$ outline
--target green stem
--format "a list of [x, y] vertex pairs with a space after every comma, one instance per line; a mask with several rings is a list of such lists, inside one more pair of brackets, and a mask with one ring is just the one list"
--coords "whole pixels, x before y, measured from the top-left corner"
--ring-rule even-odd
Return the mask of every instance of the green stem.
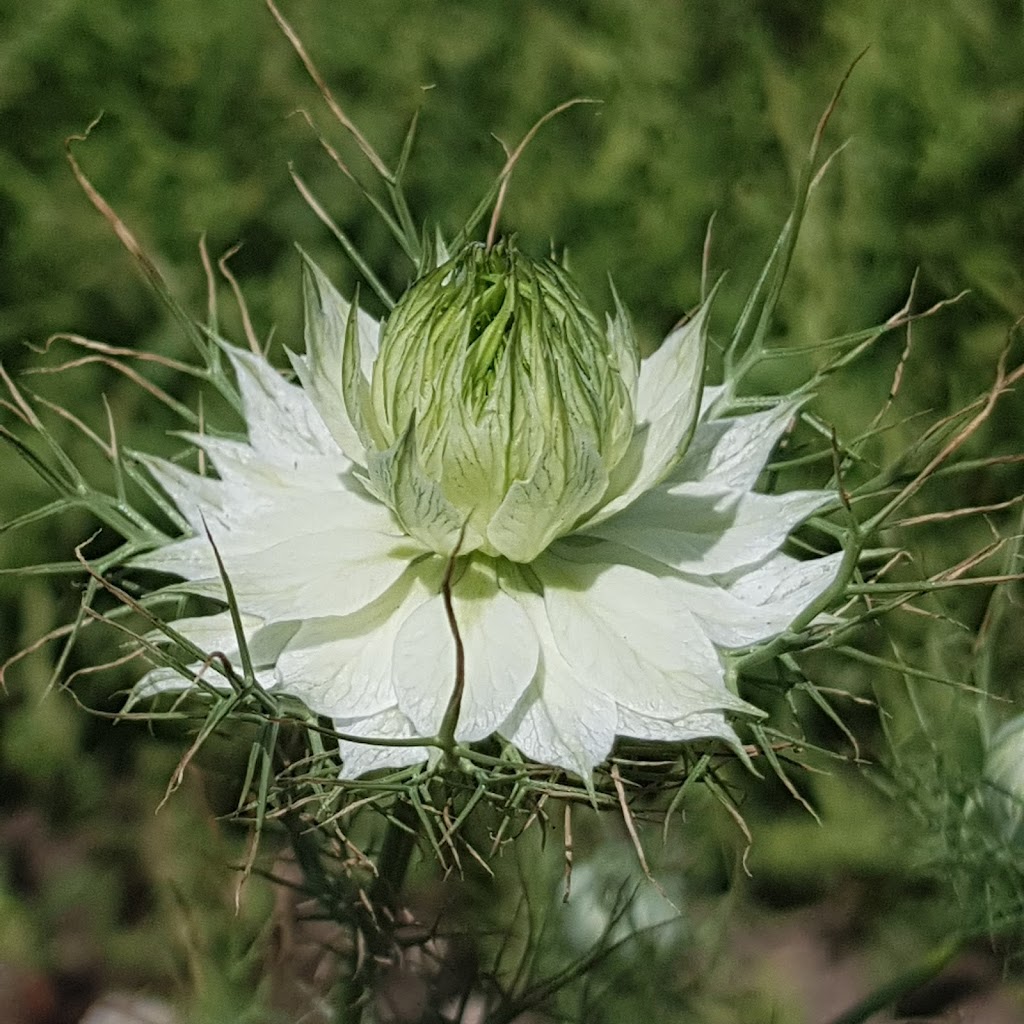
[[335, 1000], [335, 1024], [366, 1024], [375, 1019], [372, 1014], [372, 996], [375, 972], [379, 962], [386, 961], [392, 951], [393, 929], [405, 879], [416, 843], [416, 828], [418, 820], [412, 807], [407, 801], [399, 800], [388, 823], [381, 849], [377, 859], [376, 876], [367, 893], [365, 901], [358, 901], [356, 927], [362, 934], [368, 955], [358, 969], [354, 961], [352, 972], [338, 985]]
[[394, 811], [394, 819], [389, 821], [377, 865], [377, 876], [369, 891], [370, 904], [375, 908], [380, 906], [392, 911], [396, 908], [415, 845], [418, 822], [415, 812], [408, 802], [400, 799]]
[[930, 952], [916, 964], [895, 978], [881, 986], [852, 1008], [833, 1020], [830, 1024], [861, 1024], [905, 995], [914, 991], [938, 975], [955, 957], [961, 949], [961, 938], [951, 938]]

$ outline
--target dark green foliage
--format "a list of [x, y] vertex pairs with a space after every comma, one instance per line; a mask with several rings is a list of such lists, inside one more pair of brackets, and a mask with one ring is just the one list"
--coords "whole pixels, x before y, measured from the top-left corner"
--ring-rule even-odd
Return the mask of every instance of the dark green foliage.
[[[971, 288], [961, 303], [916, 326], [900, 394], [902, 423], [873, 442], [891, 457], [921, 435], [920, 410], [939, 418], [987, 388], [1011, 323], [1024, 312], [1024, 78], [1024, 11], [1012, 0], [868, 0], [690, 3], [673, 0], [456, 0], [375, 0], [365, 5], [295, 0], [285, 9], [342, 106], [389, 162], [396, 159], [411, 116], [422, 111], [406, 189], [415, 214], [452, 231], [462, 224], [505, 160], [496, 138], [513, 147], [542, 113], [577, 95], [602, 102], [569, 110], [544, 128], [515, 169], [502, 223], [528, 253], [564, 248], [596, 309], [608, 307], [608, 273], [648, 347], [699, 300], [702, 245], [713, 214], [710, 278], [730, 271], [714, 312], [722, 343], [786, 216], [811, 133], [838, 79], [867, 45], [827, 134], [826, 150], [848, 142], [813, 195], [776, 325], [780, 339], [820, 365], [813, 343], [884, 320], [903, 305], [917, 269], [915, 309]], [[26, 350], [59, 330], [176, 359], [189, 347], [73, 178], [62, 143], [105, 115], [75, 153], [89, 177], [151, 254], [183, 304], [202, 320], [207, 295], [197, 245], [204, 233], [213, 259], [242, 242], [230, 265], [244, 290], [258, 337], [300, 349], [298, 242], [349, 292], [358, 276], [291, 183], [290, 162], [394, 292], [405, 287], [412, 269], [365, 200], [324, 153], [298, 109], [307, 111], [363, 181], [374, 181], [362, 156], [337, 127], [262, 3], [251, 0], [54, 0], [30, 4], [0, 0], [0, 359], [11, 374], [83, 354], [59, 342], [45, 359]], [[755, 833], [751, 905], [854, 890], [879, 978], [891, 944], [923, 950], [962, 920], [957, 901], [999, 900], [1019, 912], [1018, 862], [992, 837], [967, 840], [981, 768], [977, 703], [963, 691], [902, 677], [890, 668], [818, 655], [814, 677], [883, 705], [886, 729], [860, 704], [843, 713], [883, 771], [797, 781], [826, 825], [821, 830], [778, 781], [730, 780], [748, 793], [743, 811]], [[78, 713], [59, 692], [40, 702], [55, 654], [50, 648], [9, 671], [0, 727], [3, 813], [16, 816], [38, 807], [40, 835], [93, 827], [115, 838], [82, 840], [75, 871], [26, 894], [2, 845], [0, 956], [58, 968], [45, 939], [57, 901], [100, 892], [93, 947], [133, 983], [165, 984], [181, 962], [142, 963], [127, 936], [150, 936], [176, 918], [166, 906], [125, 922], [115, 893], [136, 882], [148, 900], [163, 856], [148, 816], [173, 757]], [[974, 646], [989, 596], [948, 593], [922, 601], [932, 619], [906, 615], [886, 634], [867, 628], [861, 650], [1021, 701], [1020, 638], [1009, 625], [985, 633], [986, 654]], [[48, 377], [17, 377], [106, 435], [105, 396], [119, 437], [133, 449], [174, 453], [176, 420], [102, 362]], [[54, 497], [40, 478], [6, 446], [0, 449], [0, 567], [67, 559], [96, 526], [84, 513], [4, 532], [3, 524]], [[80, 593], [64, 578], [0, 576], [0, 660], [75, 615]], [[855, 434], [885, 402], [904, 338], [893, 335], [816, 401], [815, 414]], [[911, 547], [921, 575], [955, 564], [1014, 526], [1014, 509], [916, 528]], [[1018, 463], [937, 479], [911, 512], [1006, 502], [1024, 489]], [[744, 845], [700, 799], [690, 813], [700, 829], [688, 877], [708, 902], [738, 874], [731, 857]], [[243, 965], [209, 1007], [249, 987], [251, 924], [233, 932], [227, 907], [213, 922], [193, 918], [192, 943], [210, 963]], [[1021, 398], [1013, 394], [972, 442], [975, 457], [1024, 451]], [[731, 968], [680, 972], [687, 1002], [676, 1019], [731, 1019], [704, 1004], [700, 981], [727, 989], [737, 981]], [[807, 740], [835, 750], [847, 743], [834, 721], [804, 694], [795, 698]], [[55, 416], [48, 425], [92, 480], [110, 470], [73, 425]], [[114, 674], [77, 692], [93, 706], [111, 709], [111, 692], [129, 677]], [[751, 985], [728, 995], [755, 1018], [774, 1000]], [[217, 285], [225, 334], [242, 336], [228, 286]], [[785, 387], [808, 376], [807, 365], [785, 365], [758, 387]], [[167, 832], [184, 829], [198, 802], [175, 796]], [[188, 402], [187, 380], [156, 367], [151, 378]], [[971, 888], [987, 851], [999, 847], [990, 885]], [[641, 976], [606, 997], [620, 1019], [624, 991], [647, 991]], [[197, 889], [209, 883], [203, 850], [189, 850]], [[101, 659], [86, 643], [71, 656], [70, 671]], [[971, 929], [992, 925], [992, 908], [975, 906]], [[147, 789], [120, 800], [129, 769]], [[991, 559], [979, 572], [1020, 571]]]

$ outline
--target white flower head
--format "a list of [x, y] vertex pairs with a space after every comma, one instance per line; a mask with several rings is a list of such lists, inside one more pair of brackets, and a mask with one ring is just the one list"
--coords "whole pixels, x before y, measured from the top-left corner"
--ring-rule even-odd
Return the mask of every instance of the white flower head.
[[[836, 578], [838, 556], [799, 561], [779, 551], [792, 529], [835, 497], [828, 491], [758, 494], [754, 484], [798, 407], [790, 400], [744, 416], [712, 416], [717, 389], [704, 387], [707, 303], [642, 363], [628, 318], [620, 307], [602, 330], [564, 269], [550, 260], [534, 261], [507, 242], [491, 247], [470, 244], [412, 285], [381, 325], [345, 300], [311, 261], [305, 265], [306, 354], [291, 357], [298, 383], [289, 383], [260, 356], [230, 348], [249, 436], [244, 442], [194, 435], [218, 472], [215, 480], [153, 458], [148, 466], [191, 526], [194, 535], [148, 553], [135, 564], [181, 576], [184, 591], [226, 599], [219, 554], [241, 615], [249, 654], [263, 687], [293, 696], [336, 723], [345, 775], [424, 761], [444, 738], [465, 745], [499, 733], [529, 758], [588, 777], [620, 736], [671, 742], [715, 736], [737, 743], [726, 713], [755, 712], [728, 687], [722, 653], [768, 640], [783, 631]], [[228, 612], [172, 624], [199, 647], [240, 658]], [[142, 679], [139, 694], [181, 686], [181, 676], [160, 667]]]
[[993, 820], [1008, 841], [1018, 843], [1024, 838], [1024, 716], [1019, 715], [1005, 722], [993, 735], [987, 747], [984, 765], [985, 803]]
[[[658, 884], [645, 873], [634, 850], [622, 844], [605, 841], [590, 856], [573, 864], [569, 899], [564, 898], [564, 881], [559, 879], [557, 899], [564, 904], [561, 922], [568, 943], [581, 954], [602, 945], [615, 946], [637, 936], [644, 942], [644, 953], [669, 952], [687, 937], [690, 923], [682, 911], [686, 904], [685, 874], [676, 870]], [[628, 945], [626, 955], [635, 958], [635, 946]]]

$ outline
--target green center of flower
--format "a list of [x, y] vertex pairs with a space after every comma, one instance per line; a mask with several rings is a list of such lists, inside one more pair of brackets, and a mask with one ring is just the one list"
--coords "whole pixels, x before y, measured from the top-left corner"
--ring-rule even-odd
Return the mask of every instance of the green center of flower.
[[[383, 451], [405, 444], [413, 432], [417, 467], [464, 520], [469, 547], [527, 562], [593, 507], [607, 490], [609, 472], [621, 460], [634, 430], [629, 368], [636, 365], [633, 343], [610, 341], [563, 268], [551, 261], [534, 261], [506, 241], [490, 249], [474, 243], [409, 288], [385, 323], [369, 392], [377, 446]], [[405, 522], [412, 512], [395, 504], [395, 513]]]

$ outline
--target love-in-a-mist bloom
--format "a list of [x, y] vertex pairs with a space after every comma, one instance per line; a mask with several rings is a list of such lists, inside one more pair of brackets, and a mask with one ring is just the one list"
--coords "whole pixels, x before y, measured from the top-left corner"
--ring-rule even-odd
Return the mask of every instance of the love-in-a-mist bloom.
[[986, 751], [984, 766], [984, 786], [985, 803], [1000, 833], [1011, 843], [1019, 843], [1024, 837], [1024, 716], [1019, 715], [1004, 723], [991, 738]]
[[[793, 400], [745, 416], [712, 417], [717, 390], [703, 387], [707, 305], [642, 362], [626, 313], [619, 307], [602, 329], [562, 266], [531, 259], [508, 242], [489, 248], [472, 243], [412, 285], [381, 324], [347, 302], [312, 262], [305, 265], [306, 354], [291, 357], [298, 383], [289, 383], [262, 358], [237, 349], [229, 352], [242, 394], [248, 441], [194, 436], [217, 470], [216, 480], [152, 458], [148, 466], [190, 524], [194, 535], [151, 552], [136, 563], [182, 577], [185, 591], [224, 599], [214, 544], [231, 584], [259, 682], [270, 690], [294, 695], [350, 737], [340, 744], [345, 775], [426, 760], [430, 746], [389, 746], [387, 740], [448, 735], [465, 744], [499, 733], [529, 758], [586, 775], [611, 752], [616, 735], [669, 742], [715, 735], [736, 742], [726, 714], [754, 711], [728, 687], [721, 653], [776, 636], [834, 580], [836, 557], [800, 561], [779, 552], [791, 529], [835, 497], [825, 490], [766, 495], [753, 490], [767, 459], [797, 410]], [[239, 657], [229, 613], [173, 623], [202, 649]], [[143, 679], [140, 694], [183, 685], [175, 670], [161, 666]]]

